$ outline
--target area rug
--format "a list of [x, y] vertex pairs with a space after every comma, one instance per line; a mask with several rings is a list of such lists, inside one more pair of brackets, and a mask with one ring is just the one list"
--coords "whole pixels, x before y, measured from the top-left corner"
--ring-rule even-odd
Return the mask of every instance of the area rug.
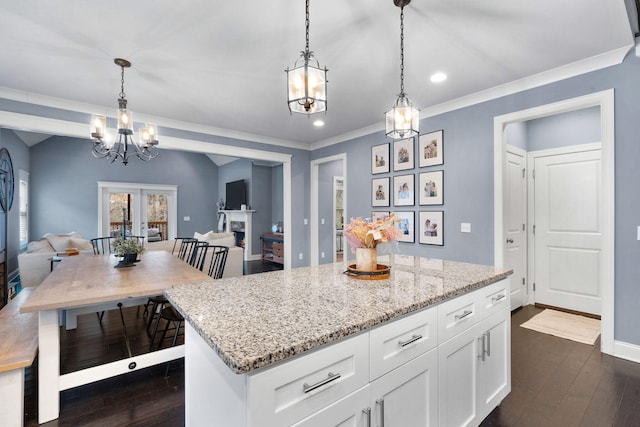
[[590, 345], [594, 344], [601, 332], [600, 320], [554, 310], [546, 309], [521, 325], [522, 327], [544, 333]]

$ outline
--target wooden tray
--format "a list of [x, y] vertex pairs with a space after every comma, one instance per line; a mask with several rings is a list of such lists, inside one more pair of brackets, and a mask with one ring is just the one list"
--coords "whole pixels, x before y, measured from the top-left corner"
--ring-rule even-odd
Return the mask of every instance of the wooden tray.
[[356, 278], [362, 280], [379, 280], [386, 279], [390, 277], [390, 267], [386, 265], [381, 264], [377, 264], [377, 271], [365, 271], [356, 269], [356, 264], [350, 264], [347, 269], [344, 273], [351, 277]]

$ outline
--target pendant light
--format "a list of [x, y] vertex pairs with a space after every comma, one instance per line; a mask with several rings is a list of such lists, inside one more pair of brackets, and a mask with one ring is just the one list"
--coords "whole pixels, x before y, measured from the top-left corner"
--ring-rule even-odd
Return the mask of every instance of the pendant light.
[[306, 0], [306, 17], [305, 21], [306, 29], [306, 44], [305, 49], [295, 63], [292, 69], [286, 68], [288, 95], [287, 100], [289, 109], [291, 113], [295, 112], [309, 115], [320, 112], [326, 112], [327, 106], [327, 81], [326, 74], [328, 70], [321, 68], [313, 52], [309, 48], [309, 0]]
[[394, 0], [394, 4], [401, 8], [400, 19], [400, 91], [392, 109], [386, 112], [386, 135], [393, 139], [409, 138], [419, 133], [419, 111], [413, 107], [411, 102], [404, 91], [404, 14], [403, 10], [405, 6], [409, 4], [411, 0]]
[[94, 146], [92, 152], [95, 157], [109, 159], [112, 164], [119, 157], [124, 165], [128, 164], [129, 155], [133, 154], [145, 162], [158, 156], [157, 126], [153, 124], [147, 124], [139, 130], [139, 137], [137, 141], [133, 138], [133, 123], [132, 112], [127, 109], [127, 102], [124, 90], [124, 69], [132, 66], [127, 59], [117, 58], [113, 62], [121, 68], [121, 90], [118, 100], [117, 123], [117, 138], [112, 140], [106, 135], [106, 117], [102, 115], [92, 114], [90, 135]]

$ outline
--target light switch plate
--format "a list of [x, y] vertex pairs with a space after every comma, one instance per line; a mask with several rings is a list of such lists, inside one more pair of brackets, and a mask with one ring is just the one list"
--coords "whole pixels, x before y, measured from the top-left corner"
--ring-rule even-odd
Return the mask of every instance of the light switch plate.
[[184, 216], [183, 220], [186, 221], [190, 221], [190, 216]]
[[471, 224], [469, 223], [461, 223], [461, 232], [466, 233], [470, 233], [471, 231]]

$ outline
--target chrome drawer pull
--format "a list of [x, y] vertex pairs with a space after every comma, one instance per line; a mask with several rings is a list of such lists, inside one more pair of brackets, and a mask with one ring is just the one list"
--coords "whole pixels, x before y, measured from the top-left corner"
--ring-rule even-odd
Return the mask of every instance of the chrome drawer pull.
[[303, 385], [303, 389], [304, 393], [307, 393], [312, 391], [327, 384], [340, 378], [341, 376], [342, 375], [338, 373], [336, 374], [329, 372], [327, 378], [324, 379], [314, 384], [310, 385], [309, 385], [305, 382]]
[[487, 346], [487, 350], [486, 352], [489, 357], [491, 356], [491, 339], [490, 330], [486, 332]]
[[500, 301], [506, 297], [506, 295], [505, 294], [501, 294], [495, 297], [492, 297], [492, 302], [496, 302]]
[[402, 347], [404, 347], [419, 340], [423, 338], [423, 336], [421, 335], [416, 335], [414, 334], [411, 338], [405, 341], [398, 341], [398, 344]]
[[376, 400], [376, 404], [379, 405], [380, 405], [380, 427], [384, 427], [385, 422], [384, 419], [385, 418], [384, 413], [385, 413], [384, 408], [384, 398], [379, 398], [381, 399]]
[[472, 314], [474, 312], [470, 310], [466, 310], [461, 314], [459, 315], [457, 314], [454, 316], [455, 320], [460, 320]]
[[369, 407], [366, 408], [361, 411], [366, 414], [367, 426], [367, 427], [371, 427], [371, 408]]

